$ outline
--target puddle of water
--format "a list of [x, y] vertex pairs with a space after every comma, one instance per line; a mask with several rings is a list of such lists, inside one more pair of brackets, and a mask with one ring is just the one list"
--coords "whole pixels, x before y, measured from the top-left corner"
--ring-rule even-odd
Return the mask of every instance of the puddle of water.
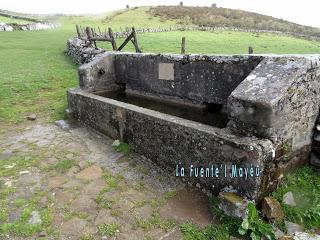
[[215, 223], [217, 222], [213, 217], [211, 213], [209, 201], [208, 197], [200, 191], [196, 189], [185, 189], [178, 191], [176, 195], [168, 200], [165, 204], [160, 210], [161, 217], [170, 219], [171, 218], [175, 219], [179, 224], [183, 223], [187, 221], [191, 221], [195, 224], [201, 227], [204, 227], [211, 223]]
[[229, 120], [227, 114], [219, 109], [213, 109], [210, 107], [210, 111], [206, 108], [195, 107], [166, 101], [164, 102], [160, 100], [143, 96], [139, 96], [127, 93], [123, 91], [115, 91], [111, 92], [97, 92], [93, 94], [113, 99], [119, 101], [131, 104], [141, 107], [157, 111], [163, 113], [194, 121], [208, 125], [220, 128], [225, 128]]

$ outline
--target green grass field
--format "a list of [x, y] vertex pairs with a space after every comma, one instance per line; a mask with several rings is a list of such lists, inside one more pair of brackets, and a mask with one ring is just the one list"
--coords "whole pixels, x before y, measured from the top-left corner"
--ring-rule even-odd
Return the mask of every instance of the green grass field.
[[[174, 25], [175, 21], [167, 21], [151, 16], [146, 12], [148, 7], [125, 10], [96, 17], [80, 16], [61, 17], [57, 20], [60, 24], [60, 28], [54, 30], [25, 32], [21, 31], [13, 32], [0, 32], [0, 84], [1, 88], [0, 97], [1, 106], [0, 111], [0, 121], [9, 123], [22, 121], [28, 113], [35, 112], [47, 120], [51, 120], [63, 117], [63, 112], [66, 107], [66, 93], [67, 88], [78, 85], [77, 80], [76, 66], [64, 53], [67, 39], [75, 35], [75, 24], [88, 25], [103, 28], [110, 26], [116, 31], [127, 26], [144, 27], [156, 27]], [[166, 53], [179, 53], [182, 35], [186, 37], [187, 45], [187, 53], [226, 54], [246, 54], [249, 46], [253, 47], [255, 53], [287, 53], [291, 54], [298, 53], [320, 53], [320, 42], [314, 42], [282, 35], [266, 34], [258, 34], [240, 32], [220, 31], [216, 32], [190, 31], [177, 31], [173, 32], [151, 33], [138, 35], [139, 44], [143, 52]], [[98, 45], [110, 50], [111, 45], [98, 43]], [[132, 44], [123, 50], [128, 51], [134, 51]], [[117, 39], [119, 45], [124, 39]]]
[[10, 23], [25, 24], [30, 23], [30, 22], [25, 20], [12, 18], [1, 16], [0, 17], [0, 23]]

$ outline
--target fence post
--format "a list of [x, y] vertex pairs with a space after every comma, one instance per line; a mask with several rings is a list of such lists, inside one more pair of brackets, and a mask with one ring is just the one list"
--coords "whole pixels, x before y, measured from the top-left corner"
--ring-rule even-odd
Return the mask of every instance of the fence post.
[[253, 48], [250, 46], [249, 45], [248, 54], [253, 54]]
[[116, 51], [117, 51], [116, 41], [115, 41], [113, 33], [111, 27], [109, 27], [108, 30], [109, 36], [111, 40], [113, 50]]
[[132, 41], [134, 45], [135, 49], [137, 53], [141, 53], [141, 50], [139, 48], [137, 39], [136, 34], [136, 32], [134, 27], [132, 27], [133, 41]]
[[79, 38], [81, 38], [81, 35], [79, 25], [76, 25], [76, 29], [78, 37]]
[[181, 54], [185, 54], [185, 49], [186, 51], [185, 47], [186, 41], [185, 42], [185, 37], [182, 37], [181, 48]]

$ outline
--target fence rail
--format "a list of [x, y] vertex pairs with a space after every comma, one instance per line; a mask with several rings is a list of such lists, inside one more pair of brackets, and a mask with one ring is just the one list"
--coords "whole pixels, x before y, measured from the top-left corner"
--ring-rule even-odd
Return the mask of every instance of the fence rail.
[[131, 41], [135, 48], [136, 52], [141, 53], [141, 49], [139, 47], [135, 29], [133, 26], [131, 29], [130, 34], [128, 30], [126, 33], [124, 42], [123, 42], [118, 49], [117, 44], [114, 38], [117, 38], [117, 35], [113, 33], [112, 29], [109, 26], [108, 31], [101, 32], [100, 28], [96, 29], [91, 27], [84, 27], [77, 25], [76, 24], [76, 29], [78, 38], [82, 40], [86, 41], [88, 47], [94, 45], [95, 48], [98, 49], [96, 42], [101, 41], [110, 42], [114, 51], [120, 51]]

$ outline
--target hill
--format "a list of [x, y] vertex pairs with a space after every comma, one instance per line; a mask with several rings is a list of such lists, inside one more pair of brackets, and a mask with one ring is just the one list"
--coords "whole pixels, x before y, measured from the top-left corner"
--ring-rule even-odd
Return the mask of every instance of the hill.
[[41, 22], [43, 17], [39, 16], [41, 15], [36, 15], [20, 13], [4, 10], [0, 10], [0, 22], [8, 23], [12, 23], [23, 24], [33, 22]]
[[225, 27], [233, 28], [277, 31], [285, 33], [290, 33], [294, 35], [320, 39], [320, 29], [301, 25], [269, 16], [246, 11], [225, 8], [209, 7], [196, 7], [174, 6], [158, 6], [150, 9], [150, 14], [157, 17], [168, 20], [176, 20], [178, 23], [187, 25], [192, 24], [200, 26]]

